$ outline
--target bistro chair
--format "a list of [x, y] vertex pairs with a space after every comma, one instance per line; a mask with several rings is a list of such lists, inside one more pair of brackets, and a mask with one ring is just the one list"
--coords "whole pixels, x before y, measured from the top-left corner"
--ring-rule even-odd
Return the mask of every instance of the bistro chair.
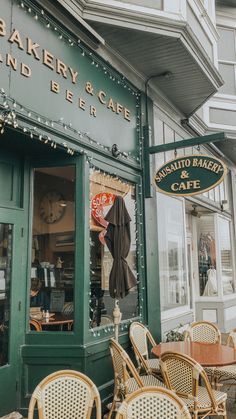
[[[221, 343], [221, 333], [217, 326], [214, 324], [210, 322], [206, 321], [202, 321], [198, 322], [195, 322], [191, 323], [185, 333], [185, 341], [189, 340], [194, 342], [211, 343]], [[215, 378], [214, 377], [215, 371], [215, 367], [205, 367], [205, 370], [211, 382], [214, 383]]]
[[188, 340], [195, 342], [216, 343], [221, 343], [221, 335], [220, 331], [216, 325], [210, 322], [204, 321], [200, 321], [202, 322], [194, 322], [190, 324], [190, 325], [185, 333], [185, 341]]
[[129, 332], [130, 339], [133, 347], [136, 359], [138, 364], [138, 368], [139, 372], [143, 370], [148, 374], [153, 374], [157, 376], [161, 376], [160, 368], [159, 364], [159, 360], [156, 358], [153, 359], [149, 357], [149, 347], [152, 347], [156, 345], [155, 341], [149, 330], [142, 324], [138, 322], [133, 322], [130, 327]]
[[152, 375], [144, 375], [140, 376], [137, 371], [133, 363], [130, 358], [126, 352], [118, 342], [113, 338], [111, 340], [110, 348], [112, 360], [114, 371], [114, 395], [109, 414], [107, 419], [110, 419], [115, 408], [117, 403], [123, 401], [127, 395], [133, 392], [139, 388], [142, 388], [146, 386], [164, 386], [162, 382]]
[[39, 321], [38, 321], [34, 319], [30, 319], [29, 323], [30, 327], [30, 330], [37, 331], [42, 331], [42, 327]]
[[176, 395], [171, 391], [167, 389], [159, 387], [146, 387], [137, 390], [128, 396], [121, 404], [116, 415], [116, 419], [151, 419], [149, 418], [158, 419], [191, 419], [190, 413], [187, 408], [186, 404]]
[[[215, 386], [218, 387], [221, 385], [227, 385], [231, 386], [236, 385], [236, 364], [226, 366], [222, 367], [216, 367], [214, 376], [215, 380]], [[232, 347], [236, 350], [236, 328], [232, 330], [228, 336], [226, 343], [226, 345]]]
[[[160, 365], [166, 386], [171, 390], [176, 392], [176, 393], [186, 404], [194, 419], [201, 418], [205, 418], [209, 416], [218, 416], [222, 415], [224, 419], [227, 419], [226, 404], [227, 394], [216, 390], [213, 390], [209, 381], [207, 375], [202, 366], [193, 359], [180, 353], [174, 352], [166, 352], [161, 355]], [[199, 380], [201, 380], [201, 387], [199, 384]]]
[[33, 419], [35, 407], [37, 405], [39, 419], [76, 419], [80, 418], [87, 419], [91, 418], [92, 409], [95, 401], [96, 409], [96, 419], [101, 419], [101, 404], [99, 392], [93, 382], [85, 375], [77, 371], [71, 370], [62, 370], [53, 373], [44, 378], [36, 387], [32, 395], [29, 406], [28, 419]]

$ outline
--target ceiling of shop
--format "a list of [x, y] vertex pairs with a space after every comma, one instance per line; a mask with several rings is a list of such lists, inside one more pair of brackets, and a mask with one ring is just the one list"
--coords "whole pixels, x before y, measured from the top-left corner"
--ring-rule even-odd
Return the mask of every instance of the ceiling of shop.
[[213, 94], [217, 90], [210, 76], [212, 70], [209, 64], [209, 74], [206, 74], [200, 64], [186, 46], [180, 36], [169, 36], [132, 29], [114, 26], [99, 22], [89, 22], [93, 27], [105, 40], [107, 45], [117, 52], [135, 69], [143, 76], [144, 80], [152, 77], [152, 84], [159, 88], [164, 94], [184, 115], [189, 116]]

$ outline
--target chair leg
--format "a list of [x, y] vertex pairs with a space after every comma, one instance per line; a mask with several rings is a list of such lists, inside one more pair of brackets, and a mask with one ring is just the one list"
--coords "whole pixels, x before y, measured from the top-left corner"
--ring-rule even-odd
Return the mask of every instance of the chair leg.
[[111, 419], [113, 411], [114, 411], [116, 404], [115, 397], [112, 402], [111, 406], [107, 419]]

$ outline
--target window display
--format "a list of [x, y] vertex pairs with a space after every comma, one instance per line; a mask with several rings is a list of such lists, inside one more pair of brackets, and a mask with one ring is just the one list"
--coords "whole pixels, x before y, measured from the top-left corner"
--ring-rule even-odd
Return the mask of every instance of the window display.
[[[138, 301], [136, 255], [136, 222], [135, 199], [135, 187], [130, 183], [128, 183], [117, 177], [102, 173], [98, 170], [91, 170], [90, 177], [90, 278], [91, 293], [90, 302], [90, 327], [100, 326], [113, 323], [113, 319], [112, 315], [115, 303], [114, 298], [118, 298], [123, 320], [135, 317], [137, 316]], [[126, 274], [123, 279], [126, 283], [121, 284], [123, 275], [117, 275], [117, 271], [120, 267]], [[118, 265], [123, 263], [123, 268]]]
[[35, 169], [34, 178], [34, 189], [33, 193], [34, 203], [32, 238], [32, 254], [31, 277], [30, 302], [30, 318], [39, 322], [42, 330], [54, 331], [61, 330], [71, 330], [73, 323], [74, 279], [74, 259], [75, 247], [74, 242], [75, 220], [75, 169], [72, 165], [62, 167], [46, 167]]
[[188, 303], [187, 290], [187, 276], [186, 263], [185, 240], [184, 212], [183, 201], [158, 193], [157, 205], [158, 211], [158, 238], [160, 280], [162, 310], [164, 311], [189, 304]]
[[230, 235], [230, 224], [229, 220], [222, 218], [224, 217], [219, 217], [219, 228], [220, 242], [219, 240], [221, 267], [221, 274], [222, 278], [223, 294], [232, 294], [234, 291], [233, 273], [232, 264], [232, 253]]

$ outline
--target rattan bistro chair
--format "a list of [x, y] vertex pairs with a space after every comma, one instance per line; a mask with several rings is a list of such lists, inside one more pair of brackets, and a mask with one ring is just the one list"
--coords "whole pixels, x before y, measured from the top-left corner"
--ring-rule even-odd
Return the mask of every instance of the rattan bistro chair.
[[30, 319], [29, 323], [30, 327], [30, 330], [38, 331], [42, 331], [42, 327], [40, 323], [40, 322], [35, 319]]
[[[211, 343], [221, 343], [221, 335], [220, 331], [216, 325], [210, 322], [205, 321], [201, 321], [199, 322], [195, 322], [191, 323], [185, 333], [185, 341], [189, 340], [194, 342]], [[205, 372], [206, 372], [208, 376], [210, 381], [213, 383], [215, 382], [215, 367], [205, 367]]]
[[[236, 385], [236, 364], [232, 364], [234, 365], [230, 365], [222, 367], [216, 367], [215, 370], [214, 379], [215, 377], [215, 384], [217, 388], [220, 385], [226, 385], [231, 386]], [[227, 339], [226, 345], [233, 347], [236, 351], [236, 329], [233, 329], [230, 333]]]
[[210, 322], [204, 321], [200, 321], [202, 322], [192, 322], [185, 333], [185, 341], [188, 340], [195, 342], [216, 343], [221, 343], [221, 334], [217, 326], [214, 324]]
[[121, 402], [129, 394], [140, 388], [147, 386], [164, 386], [162, 382], [152, 375], [144, 375], [140, 376], [137, 371], [133, 363], [130, 358], [126, 352], [119, 343], [112, 338], [111, 341], [110, 348], [112, 359], [113, 366], [114, 370], [114, 395], [113, 400], [108, 417], [110, 419], [114, 410], [116, 406], [117, 402]]
[[90, 419], [92, 410], [95, 401], [96, 409], [96, 419], [101, 419], [101, 403], [99, 394], [97, 389], [93, 382], [88, 377], [81, 373], [73, 370], [62, 370], [51, 374], [46, 377], [38, 384], [33, 393], [30, 401], [28, 415], [28, 419], [33, 419], [35, 407], [37, 406], [39, 419], [79, 419], [77, 418]]
[[125, 399], [120, 406], [116, 415], [116, 419], [187, 419], [191, 419], [191, 416], [184, 402], [170, 390], [159, 387], [144, 387], [146, 388], [139, 389], [134, 392]]
[[153, 374], [161, 377], [159, 362], [158, 358], [153, 358], [153, 359], [149, 357], [149, 346], [154, 347], [156, 343], [153, 337], [148, 329], [142, 324], [138, 322], [133, 322], [130, 327], [129, 332], [130, 339], [132, 344], [137, 362], [139, 367], [139, 371], [144, 370], [148, 374]]
[[[200, 364], [193, 359], [185, 355], [175, 352], [166, 352], [161, 355], [160, 365], [166, 386], [171, 390], [176, 392], [177, 395], [183, 399], [194, 419], [201, 418], [203, 419], [209, 416], [218, 416], [222, 415], [224, 419], [227, 419], [226, 404], [227, 394], [216, 390], [213, 390], [211, 386], [206, 373]], [[199, 384], [199, 379], [201, 379], [201, 387]]]

